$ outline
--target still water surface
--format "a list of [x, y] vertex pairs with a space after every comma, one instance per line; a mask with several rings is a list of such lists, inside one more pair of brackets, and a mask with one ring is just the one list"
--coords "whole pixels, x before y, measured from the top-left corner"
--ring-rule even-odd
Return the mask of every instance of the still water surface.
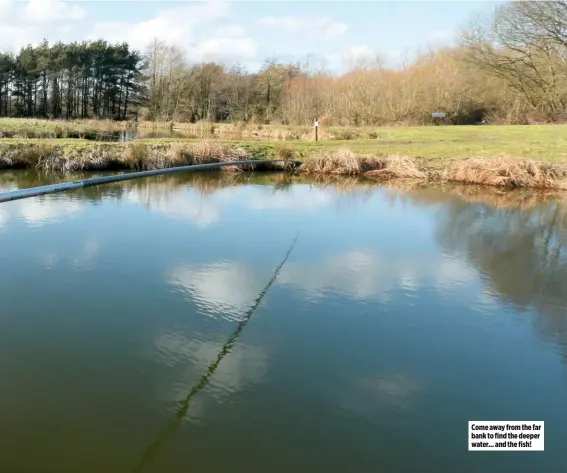
[[[0, 420], [0, 471], [21, 473], [218, 472], [370, 472], [567, 472], [567, 255], [567, 213], [561, 201], [522, 195], [480, 194], [458, 189], [402, 190], [344, 181], [329, 185], [288, 181], [280, 176], [240, 177], [186, 174], [141, 180], [69, 193], [0, 204]], [[468, 420], [545, 420], [545, 452], [467, 452]], [[0, 173], [0, 191], [48, 183], [51, 179], [26, 172]], [[298, 231], [297, 243], [274, 283], [250, 318], [246, 314], [283, 259]]]

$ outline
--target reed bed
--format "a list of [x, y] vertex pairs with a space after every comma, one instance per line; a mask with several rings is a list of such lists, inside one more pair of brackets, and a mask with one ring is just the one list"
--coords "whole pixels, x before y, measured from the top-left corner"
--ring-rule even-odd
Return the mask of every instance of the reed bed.
[[[217, 123], [206, 121], [195, 123], [151, 122], [140, 122], [138, 126], [141, 131], [146, 133], [150, 130], [168, 129], [182, 133], [188, 136], [203, 138], [236, 139], [246, 139], [272, 141], [293, 141], [297, 140], [310, 141], [314, 139], [314, 130], [312, 126], [304, 125], [266, 125], [242, 122], [232, 123]], [[318, 135], [320, 140], [344, 140], [377, 139], [380, 134], [377, 127], [356, 127], [327, 126], [319, 128]]]
[[[396, 154], [381, 156], [370, 154], [358, 154], [345, 147], [325, 151], [320, 149], [314, 154], [301, 157], [303, 163], [298, 168], [294, 162], [294, 153], [283, 147], [278, 154], [282, 162], [265, 164], [232, 166], [225, 170], [234, 172], [251, 171], [285, 171], [314, 176], [360, 176], [377, 181], [405, 180], [423, 182], [441, 182], [491, 186], [499, 188], [567, 189], [567, 168], [563, 165], [544, 163], [529, 159], [501, 156], [494, 158], [468, 158], [444, 160], [440, 159], [434, 160]], [[246, 161], [266, 157], [252, 149], [217, 140], [208, 139], [195, 142], [150, 142], [136, 141], [128, 143], [104, 143], [60, 141], [35, 142], [29, 141], [0, 141], [0, 169], [21, 168], [35, 168], [41, 170], [70, 173], [87, 171], [160, 169], [186, 165], [235, 161]]]
[[380, 180], [405, 179], [416, 181], [440, 182], [450, 182], [488, 186], [511, 189], [520, 188], [555, 189], [567, 189], [567, 167], [538, 162], [534, 160], [501, 156], [493, 158], [474, 158], [456, 159], [448, 161], [444, 169], [440, 171], [437, 165], [427, 168], [427, 161], [412, 157], [396, 155], [383, 157], [367, 156], [358, 156], [345, 148], [336, 151], [318, 155], [304, 163], [300, 168], [302, 172], [318, 174], [351, 175], [363, 175], [368, 178]]
[[542, 163], [527, 159], [520, 159], [507, 156], [501, 156], [493, 158], [470, 158], [453, 162], [444, 172], [444, 180], [469, 184], [475, 184], [509, 188], [523, 188], [527, 187], [545, 189], [558, 187], [560, 181], [567, 176], [566, 170], [556, 166]]
[[119, 135], [120, 131], [128, 127], [127, 122], [116, 122], [105, 120], [77, 120], [73, 121], [55, 120], [40, 120], [17, 118], [0, 118], [0, 138], [37, 139], [66, 139], [70, 138], [96, 140], [101, 140], [111, 138], [117, 139]]

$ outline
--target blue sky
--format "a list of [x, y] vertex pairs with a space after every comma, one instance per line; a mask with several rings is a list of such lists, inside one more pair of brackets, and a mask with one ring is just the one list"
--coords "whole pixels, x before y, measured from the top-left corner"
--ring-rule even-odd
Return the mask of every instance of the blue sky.
[[0, 50], [15, 50], [27, 43], [36, 43], [45, 37], [50, 41], [103, 38], [113, 42], [125, 40], [141, 51], [154, 36], [185, 50], [189, 61], [218, 60], [230, 63], [238, 62], [254, 70], [269, 56], [284, 60], [303, 60], [310, 54], [319, 58], [331, 69], [340, 69], [353, 60], [373, 58], [377, 55], [392, 65], [422, 49], [451, 43], [460, 27], [466, 25], [473, 15], [491, 10], [499, 2], [489, 1], [402, 1], [388, 2], [366, 1], [275, 1], [215, 0], [167, 2], [163, 1], [87, 1], [65, 2], [54, 0], [0, 0]]

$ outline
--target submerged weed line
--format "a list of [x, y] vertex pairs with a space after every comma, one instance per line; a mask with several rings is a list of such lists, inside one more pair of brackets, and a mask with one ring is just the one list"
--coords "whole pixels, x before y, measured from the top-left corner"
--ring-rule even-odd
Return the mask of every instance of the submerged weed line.
[[195, 396], [209, 384], [211, 378], [217, 370], [224, 357], [230, 352], [241, 333], [250, 320], [278, 276], [294, 248], [299, 236], [299, 231], [294, 238], [283, 259], [276, 268], [267, 284], [262, 290], [252, 304], [225, 343], [198, 383], [192, 388], [186, 397], [182, 400], [173, 420], [158, 436], [155, 441], [147, 447], [138, 464], [132, 471], [135, 473], [141, 472], [143, 468], [153, 460], [154, 456], [159, 449], [175, 431], [183, 419], [188, 413], [191, 401]]

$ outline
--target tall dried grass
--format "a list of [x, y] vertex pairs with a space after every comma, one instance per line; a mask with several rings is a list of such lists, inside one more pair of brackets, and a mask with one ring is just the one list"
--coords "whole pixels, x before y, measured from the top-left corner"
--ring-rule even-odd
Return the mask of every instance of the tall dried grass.
[[425, 163], [411, 157], [396, 155], [381, 157], [365, 155], [358, 155], [345, 148], [331, 152], [319, 155], [305, 162], [298, 170], [310, 174], [361, 175], [374, 179], [385, 181], [395, 179], [401, 179], [434, 182], [438, 181], [491, 186], [510, 189], [521, 188], [556, 189], [567, 188], [567, 168], [538, 162], [537, 161], [510, 157], [457, 159], [449, 163], [443, 171], [436, 168], [428, 168]]
[[303, 163], [299, 169], [300, 172], [321, 174], [358, 175], [377, 168], [377, 160], [372, 156], [366, 156], [358, 155], [346, 148], [340, 148], [330, 152], [321, 153]]
[[106, 137], [111, 137], [117, 139], [120, 131], [126, 127], [124, 123], [105, 120], [76, 120], [70, 121], [15, 118], [0, 118], [0, 138], [44, 139], [84, 138], [94, 140]]
[[[195, 143], [178, 143], [152, 144], [137, 142], [123, 143], [91, 143], [87, 145], [71, 146], [54, 143], [26, 143], [0, 144], [0, 169], [17, 168], [35, 168], [68, 173], [86, 171], [127, 169], [136, 170], [160, 169], [177, 166], [235, 161], [247, 161], [252, 158], [246, 150], [209, 140]], [[252, 170], [253, 166], [243, 165], [238, 166], [238, 170]]]
[[527, 159], [521, 159], [504, 156], [493, 158], [472, 158], [461, 160], [457, 160], [450, 164], [442, 175], [443, 180], [462, 183], [485, 185], [508, 188], [535, 188], [548, 189], [562, 187], [560, 182], [567, 174], [564, 169], [548, 164], [542, 163]]
[[[294, 170], [305, 175], [328, 176], [362, 176], [376, 181], [407, 180], [422, 182], [447, 182], [491, 186], [500, 188], [567, 189], [567, 168], [524, 159], [503, 156], [491, 159], [485, 158], [454, 159], [442, 170], [437, 162], [397, 155], [382, 157], [371, 155], [358, 155], [345, 147], [306, 158], [299, 168], [295, 167], [292, 150], [282, 147], [278, 152], [283, 162], [232, 166], [222, 168], [228, 171], [287, 171]], [[92, 143], [76, 145], [53, 143], [0, 143], [0, 169], [17, 168], [33, 168], [70, 173], [74, 172], [127, 169], [134, 170], [160, 169], [177, 166], [234, 161], [251, 161], [251, 151], [214, 140], [204, 140], [196, 143], [146, 143], [142, 142], [120, 143]]]
[[308, 173], [350, 175], [359, 175], [363, 174], [368, 177], [379, 180], [385, 180], [397, 178], [412, 179], [427, 179], [428, 175], [425, 171], [420, 169], [416, 160], [409, 157], [394, 155], [386, 157], [378, 157], [370, 155], [357, 155], [346, 148], [341, 148], [333, 152], [322, 154], [308, 161], [301, 166], [300, 171]]
[[392, 155], [378, 160], [379, 168], [366, 172], [366, 176], [371, 178], [383, 180], [398, 179], [428, 179], [428, 175], [427, 171], [421, 169], [415, 159], [406, 156]]
[[[174, 132], [182, 134], [187, 137], [195, 137], [203, 139], [219, 139], [273, 141], [313, 141], [315, 137], [313, 127], [308, 125], [294, 125], [274, 124], [266, 125], [242, 122], [232, 123], [217, 123], [206, 121], [195, 123], [174, 123], [172, 128]], [[344, 140], [367, 139], [376, 139], [378, 135], [376, 127], [362, 127], [324, 126], [318, 129], [318, 140]], [[158, 130], [171, 129], [171, 124], [167, 122], [143, 122], [139, 124], [140, 136], [149, 137]]]

